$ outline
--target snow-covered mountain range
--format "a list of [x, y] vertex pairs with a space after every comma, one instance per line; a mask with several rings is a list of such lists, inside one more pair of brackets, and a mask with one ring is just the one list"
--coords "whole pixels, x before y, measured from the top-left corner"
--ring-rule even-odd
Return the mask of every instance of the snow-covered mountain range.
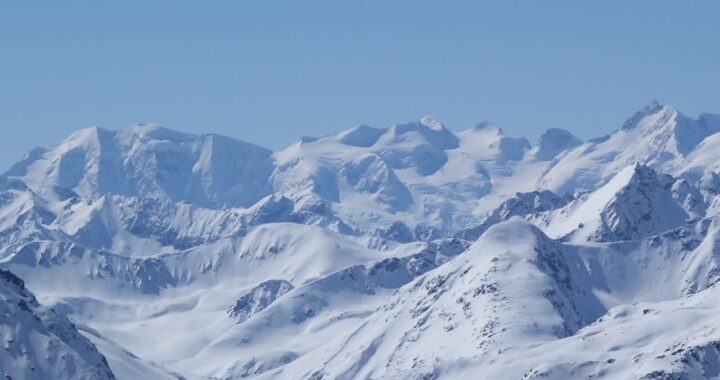
[[720, 378], [720, 244], [720, 115], [704, 114], [695, 119], [652, 101], [611, 134], [583, 142], [565, 130], [549, 129], [534, 145], [524, 138], [510, 136], [489, 122], [455, 133], [431, 116], [383, 129], [361, 126], [320, 138], [305, 138], [278, 152], [222, 136], [184, 134], [150, 124], [117, 131], [91, 128], [78, 131], [54, 147], [34, 149], [0, 176], [0, 268], [0, 374], [13, 379], [79, 378], [156, 379], [453, 379], [457, 378], [520, 379], [693, 379]]

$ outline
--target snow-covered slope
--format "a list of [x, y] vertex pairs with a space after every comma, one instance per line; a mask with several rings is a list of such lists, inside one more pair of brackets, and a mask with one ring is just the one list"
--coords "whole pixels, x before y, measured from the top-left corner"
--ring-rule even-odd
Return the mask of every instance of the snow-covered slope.
[[[331, 378], [419, 378], [432, 375], [438, 366], [448, 366], [474, 358], [545, 342], [570, 335], [602, 314], [603, 309], [588, 290], [576, 287], [571, 270], [573, 262], [568, 262], [562, 249], [530, 224], [519, 219], [512, 220], [490, 228], [466, 253], [447, 264], [426, 274], [404, 287], [357, 329], [336, 339], [307, 359], [313, 364], [303, 364], [317, 374]], [[271, 377], [285, 376], [290, 379], [298, 370], [292, 365], [284, 371], [273, 373]], [[585, 280], [580, 286], [590, 286]]]
[[[639, 163], [653, 167], [669, 174], [694, 173], [696, 181], [707, 169], [715, 170], [717, 162], [712, 159], [717, 153], [697, 153], [711, 149], [712, 143], [703, 140], [720, 131], [720, 119], [717, 115], [703, 114], [697, 119], [693, 119], [679, 112], [672, 107], [653, 102], [638, 112], [625, 122], [621, 129], [607, 136], [591, 140], [566, 153], [543, 177], [539, 183], [542, 187], [559, 193], [592, 190], [605, 183], [616, 174], [629, 165]], [[697, 154], [702, 157], [705, 166], [700, 165]]]
[[[394, 252], [399, 256], [348, 267], [288, 291], [280, 296], [276, 295], [268, 306], [244, 319], [238, 319], [234, 312], [238, 305], [258, 304], [249, 299], [260, 300], [270, 286], [266, 283], [261, 284], [245, 294], [232, 306], [230, 316], [236, 325], [224, 332], [194, 356], [170, 365], [179, 372], [197, 375], [210, 373], [221, 378], [262, 374], [301, 358], [313, 357], [319, 344], [341, 335], [363, 323], [372, 312], [397, 289], [416, 277], [442, 265], [465, 250], [466, 244], [456, 238], [409, 247], [406, 252]], [[270, 284], [281, 285], [277, 281]]]
[[574, 240], [612, 241], [640, 239], [679, 227], [688, 220], [704, 216], [707, 207], [699, 190], [683, 180], [678, 180], [668, 175], [661, 175], [646, 166], [636, 164], [626, 167], [604, 186], [592, 193], [581, 197], [556, 213], [550, 220], [546, 229], [551, 236]]
[[[640, 378], [658, 371], [694, 378], [704, 378], [720, 365], [713, 343], [719, 320], [709, 321], [712, 311], [690, 312], [687, 306], [709, 301], [717, 291], [719, 251], [716, 246], [718, 227], [717, 217], [643, 241], [590, 246], [574, 245], [553, 241], [528, 222], [516, 217], [490, 228], [468, 251], [447, 264], [429, 272], [402, 288], [355, 329], [348, 332], [285, 367], [267, 373], [267, 378], [342, 378], [475, 378], [479, 376], [500, 379], [538, 378]], [[688, 337], [679, 326], [666, 335], [661, 331], [664, 315], [671, 315], [666, 322], [681, 325], [703, 321]], [[709, 356], [692, 357], [691, 350], [705, 350]]]
[[54, 192], [70, 190], [82, 196], [91, 197], [100, 194], [116, 194], [155, 198], [159, 197], [179, 201], [184, 201], [210, 207], [233, 206], [249, 206], [271, 192], [267, 180], [272, 170], [271, 151], [266, 149], [218, 135], [193, 136], [150, 125], [142, 125], [117, 132], [95, 127], [77, 131], [60, 144], [50, 149], [35, 149], [1, 176], [3, 181], [21, 180], [36, 193], [52, 197]]
[[88, 339], [82, 336], [71, 322], [51, 309], [40, 305], [32, 294], [26, 289], [22, 280], [7, 270], [0, 269], [0, 340], [3, 346], [0, 356], [0, 371], [6, 379], [115, 379], [106, 359]]
[[[695, 119], [653, 101], [609, 136], [582, 142], [567, 131], [551, 128], [533, 145], [524, 138], [510, 136], [490, 122], [455, 133], [433, 117], [385, 128], [362, 126], [319, 138], [305, 138], [277, 153], [223, 136], [186, 134], [147, 124], [116, 132], [95, 128], [80, 130], [55, 147], [36, 149], [0, 176], [0, 263], [25, 281], [39, 302], [22, 285], [5, 287], [6, 323], [27, 333], [14, 339], [22, 354], [3, 356], [0, 369], [14, 376], [34, 366], [42, 378], [176, 378], [198, 379], [271, 378], [305, 379], [396, 378], [704, 378], [720, 376], [714, 299], [720, 274], [720, 150], [720, 116], [704, 114]], [[678, 325], [693, 324], [685, 336]]]

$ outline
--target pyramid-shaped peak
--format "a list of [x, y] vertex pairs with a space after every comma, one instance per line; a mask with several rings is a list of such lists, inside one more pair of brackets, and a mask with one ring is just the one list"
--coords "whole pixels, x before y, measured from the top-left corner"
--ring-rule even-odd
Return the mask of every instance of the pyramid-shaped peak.
[[665, 106], [661, 104], [656, 100], [652, 100], [649, 104], [646, 105], [638, 111], [632, 116], [626, 120], [622, 127], [623, 130], [628, 130], [632, 129], [636, 127], [647, 117], [661, 112], [674, 111], [674, 108], [669, 106]]
[[607, 204], [617, 194], [623, 190], [638, 184], [654, 184], [658, 182], [660, 176], [653, 169], [645, 165], [636, 162], [626, 167], [619, 172], [606, 184], [593, 193], [592, 197], [606, 199], [597, 203]]
[[663, 106], [657, 99], [653, 99], [642, 109], [653, 110], [658, 110], [662, 108]]
[[655, 170], [648, 166], [637, 162], [630, 165], [617, 174], [615, 177], [622, 180], [618, 182], [623, 182], [626, 184], [636, 181], [646, 181], [649, 179], [658, 178], [659, 174]]
[[58, 147], [61, 151], [81, 147], [90, 149], [99, 148], [104, 143], [112, 139], [116, 132], [96, 126], [89, 127], [77, 130], [65, 139]]
[[634, 163], [621, 171], [609, 182], [598, 191], [602, 191], [604, 189], [609, 192], [618, 193], [622, 192], [628, 189], [641, 189], [653, 192], [661, 191], [669, 189], [676, 180], [675, 178], [670, 175], [661, 173], [646, 165], [641, 163]]

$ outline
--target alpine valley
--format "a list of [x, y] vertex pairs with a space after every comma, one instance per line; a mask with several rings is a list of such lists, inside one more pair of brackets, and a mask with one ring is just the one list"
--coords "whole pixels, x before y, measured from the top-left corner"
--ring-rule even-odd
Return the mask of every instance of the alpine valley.
[[672, 107], [651, 102], [611, 134], [583, 142], [565, 130], [550, 129], [534, 144], [486, 122], [456, 134], [433, 117], [383, 128], [360, 126], [321, 138], [304, 138], [278, 152], [223, 136], [184, 134], [150, 124], [115, 131], [96, 128], [79, 130], [54, 147], [34, 149], [0, 176], [0, 375], [7, 379], [491, 379], [720, 379], [720, 179], [720, 115], [686, 116]]

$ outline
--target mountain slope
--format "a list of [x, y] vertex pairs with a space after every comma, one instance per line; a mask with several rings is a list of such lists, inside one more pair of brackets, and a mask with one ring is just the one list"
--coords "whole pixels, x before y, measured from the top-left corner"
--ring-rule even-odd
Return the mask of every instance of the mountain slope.
[[[681, 378], [703, 378], [714, 374], [720, 363], [715, 344], [718, 320], [712, 318], [715, 309], [711, 302], [717, 291], [719, 254], [717, 218], [700, 221], [682, 229], [644, 240], [588, 246], [555, 242], [527, 222], [517, 217], [490, 228], [467, 252], [444, 265], [425, 274], [402, 288], [356, 328], [283, 367], [266, 373], [264, 378], [313, 378], [473, 378], [479, 375], [500, 379], [537, 378], [564, 379], [569, 377], [636, 378], [674, 373]], [[688, 337], [680, 321], [699, 321]], [[668, 321], [678, 325], [666, 334], [661, 326]]]
[[[606, 182], [625, 167], [635, 163], [639, 163], [656, 168], [666, 173], [678, 175], [687, 171], [685, 162], [693, 156], [693, 152], [704, 139], [720, 131], [720, 119], [715, 115], [703, 114], [697, 119], [693, 119], [679, 112], [672, 107], [653, 102], [638, 112], [625, 122], [621, 129], [607, 136], [591, 140], [584, 144], [568, 152], [549, 170], [545, 173], [539, 183], [541, 187], [560, 193], [593, 190]], [[695, 167], [695, 171], [702, 171], [702, 168]]]
[[307, 359], [311, 364], [301, 362], [282, 371], [272, 372], [271, 377], [292, 378], [292, 373], [304, 373], [303, 377], [352, 378], [414, 378], [432, 375], [438, 368], [500, 352], [552, 340], [570, 335], [602, 314], [605, 308], [583, 286], [591, 285], [583, 276], [561, 245], [551, 241], [532, 225], [518, 218], [509, 221], [490, 228], [465, 254], [406, 285], [356, 330], [335, 340]]
[[[93, 128], [79, 131], [55, 147], [35, 149], [0, 177], [0, 263], [23, 279], [38, 301], [23, 286], [3, 288], [10, 324], [30, 333], [12, 341], [34, 355], [3, 357], [16, 373], [28, 370], [28, 356], [43, 378], [83, 377], [94, 362], [121, 379], [150, 378], [439, 378], [702, 378], [719, 376], [713, 301], [720, 276], [720, 162], [717, 147], [720, 116], [704, 114], [695, 119], [655, 102], [640, 110], [616, 132], [584, 143], [565, 130], [549, 129], [534, 145], [487, 122], [456, 133], [432, 117], [384, 128], [361, 126], [319, 138], [305, 138], [277, 153], [222, 136], [185, 134], [154, 126], [139, 126], [116, 132]], [[47, 357], [38, 337], [52, 343]], [[684, 337], [681, 321], [694, 324]], [[62, 355], [79, 365], [64, 365]], [[50, 326], [66, 326], [60, 334]]]
[[679, 227], [684, 224], [686, 220], [704, 216], [706, 207], [702, 196], [699, 191], [685, 181], [676, 179], [668, 175], [661, 175], [646, 166], [633, 165], [624, 169], [605, 185], [596, 191], [577, 200], [560, 211], [556, 211], [557, 215], [552, 217], [546, 229], [550, 235], [576, 241], [605, 241], [634, 240], [643, 238]]
[[189, 135], [150, 125], [143, 125], [120, 131], [111, 131], [95, 127], [78, 131], [53, 148], [34, 150], [0, 177], [2, 181], [20, 180], [36, 193], [50, 197], [57, 188], [70, 190], [84, 197], [92, 197], [101, 194], [116, 194], [133, 196], [170, 199], [174, 201], [185, 201], [208, 207], [239, 206], [249, 206], [272, 192], [267, 182], [272, 170], [271, 151], [247, 143], [216, 135]]
[[0, 312], [3, 316], [0, 320], [0, 339], [3, 343], [3, 353], [0, 357], [0, 370], [6, 378], [31, 379], [115, 379], [105, 358], [92, 343], [80, 334], [72, 323], [52, 310], [39, 305], [33, 294], [25, 288], [23, 281], [7, 270], [0, 269]]

